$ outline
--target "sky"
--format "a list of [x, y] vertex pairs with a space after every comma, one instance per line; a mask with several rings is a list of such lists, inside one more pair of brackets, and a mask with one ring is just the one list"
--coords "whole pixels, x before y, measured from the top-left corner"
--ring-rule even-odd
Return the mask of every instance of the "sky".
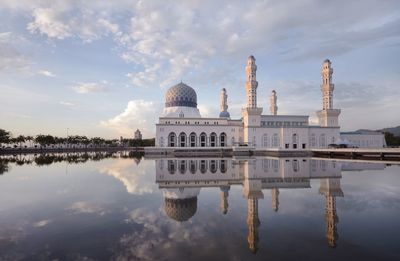
[[340, 118], [341, 130], [346, 131], [363, 128], [376, 129], [400, 125], [400, 58], [400, 4], [399, 0], [326, 1], [320, 0], [274, 1], [197, 0], [177, 1], [136, 1], [126, 0], [104, 1], [62, 0], [55, 1], [37, 0], [0, 0], [0, 128], [11, 131], [14, 136], [21, 134], [27, 135], [48, 134], [60, 136], [73, 135], [100, 136], [105, 138], [132, 137], [138, 127], [146, 138], [155, 137], [155, 124], [163, 109], [165, 92], [172, 86], [182, 81], [197, 90], [199, 112], [205, 117], [218, 117], [220, 89], [227, 88], [230, 118], [240, 118], [245, 102], [245, 67], [249, 54], [256, 57], [258, 88], [258, 106], [264, 107], [264, 115], [269, 113], [269, 94], [275, 89], [278, 96], [278, 114], [310, 115], [311, 122], [316, 122], [315, 111], [322, 109], [322, 96], [320, 91], [322, 62], [328, 57], [333, 63], [334, 107], [342, 110]]

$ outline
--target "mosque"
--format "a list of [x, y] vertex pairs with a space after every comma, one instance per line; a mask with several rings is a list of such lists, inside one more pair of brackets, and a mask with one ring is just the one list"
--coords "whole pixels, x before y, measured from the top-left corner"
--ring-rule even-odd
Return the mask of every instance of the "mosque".
[[242, 110], [242, 119], [232, 119], [228, 111], [227, 92], [225, 88], [221, 90], [220, 99], [220, 112], [219, 117], [211, 118], [203, 118], [197, 106], [197, 95], [194, 89], [182, 82], [170, 88], [167, 92], [165, 98], [165, 107], [156, 126], [156, 134], [155, 149], [161, 149], [188, 147], [202, 148], [246, 146], [255, 150], [302, 151], [319, 148], [327, 148], [329, 144], [337, 144], [358, 145], [358, 147], [382, 147], [386, 145], [383, 134], [376, 133], [362, 134], [356, 132], [340, 134], [339, 117], [341, 110], [333, 107], [333, 97], [334, 85], [332, 81], [333, 70], [331, 66], [331, 61], [327, 59], [322, 63], [322, 81], [321, 90], [323, 99], [322, 110], [317, 110], [318, 125], [310, 125], [308, 115], [278, 115], [277, 92], [272, 90], [270, 101], [269, 114], [263, 114], [263, 108], [257, 105], [257, 90], [258, 84], [256, 76], [257, 68], [255, 56], [250, 56], [247, 61], [246, 69], [246, 82], [245, 87], [247, 100], [246, 105]]

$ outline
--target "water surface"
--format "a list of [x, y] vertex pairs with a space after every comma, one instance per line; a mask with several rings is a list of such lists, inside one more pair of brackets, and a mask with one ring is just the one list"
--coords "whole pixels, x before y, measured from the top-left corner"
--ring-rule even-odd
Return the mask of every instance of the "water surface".
[[1, 157], [0, 165], [0, 260], [188, 260], [288, 260], [293, 259], [334, 260], [341, 259], [400, 260], [400, 214], [400, 167], [369, 163], [332, 161], [307, 158], [270, 158], [230, 159], [214, 158], [182, 159], [161, 159], [153, 160], [134, 157], [126, 153], [106, 154], [60, 154], [58, 155]]

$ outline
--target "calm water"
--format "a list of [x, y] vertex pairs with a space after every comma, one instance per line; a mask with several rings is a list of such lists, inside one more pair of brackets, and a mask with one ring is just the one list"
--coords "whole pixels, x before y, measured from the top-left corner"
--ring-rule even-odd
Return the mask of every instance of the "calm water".
[[400, 167], [378, 164], [295, 158], [207, 159], [203, 158], [183, 160], [179, 159], [141, 160], [125, 154], [72, 154], [46, 157], [22, 156], [0, 158], [0, 260], [189, 260], [322, 260], [357, 260], [400, 260]]

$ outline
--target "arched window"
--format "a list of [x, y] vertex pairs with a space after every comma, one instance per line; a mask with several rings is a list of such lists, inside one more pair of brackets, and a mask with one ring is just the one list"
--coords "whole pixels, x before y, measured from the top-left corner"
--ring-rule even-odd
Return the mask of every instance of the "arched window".
[[174, 174], [176, 170], [176, 164], [174, 160], [168, 160], [168, 170], [170, 174]]
[[175, 147], [176, 145], [176, 134], [173, 132], [171, 132], [168, 137], [168, 147]]
[[189, 169], [192, 174], [195, 174], [197, 170], [197, 161], [193, 160], [190, 160], [189, 165]]
[[225, 133], [221, 133], [220, 136], [220, 147], [226, 147], [226, 141], [227, 137]]
[[179, 164], [179, 171], [181, 174], [185, 174], [186, 170], [186, 160], [180, 160], [178, 166]]
[[262, 147], [268, 147], [268, 136], [269, 135], [265, 134], [262, 136], [261, 145], [262, 143]]
[[274, 135], [273, 133], [272, 140], [272, 147], [276, 148], [276, 146], [277, 148], [279, 143], [278, 140], [278, 135], [276, 132]]
[[298, 135], [297, 134], [293, 134], [292, 137], [292, 143], [293, 149], [297, 149], [298, 139]]
[[207, 137], [205, 133], [204, 132], [200, 134], [200, 147], [206, 147], [207, 145]]
[[211, 160], [210, 163], [210, 170], [213, 174], [214, 173], [216, 172], [218, 167], [217, 165], [217, 161], [215, 160]]
[[192, 132], [189, 137], [189, 141], [190, 147], [195, 147], [197, 146], [196, 141], [197, 141], [197, 137], [195, 133], [193, 132]]
[[207, 164], [206, 160], [201, 160], [200, 163], [200, 172], [204, 174], [205, 173], [207, 172]]
[[186, 134], [182, 132], [182, 133], [179, 134], [179, 147], [186, 147]]
[[316, 147], [316, 136], [313, 132], [313, 134], [311, 134], [310, 141], [311, 148], [312, 147]]
[[215, 134], [214, 132], [210, 134], [210, 146], [212, 147], [216, 147], [217, 143], [217, 137], [216, 132]]
[[319, 143], [320, 147], [326, 147], [326, 139], [325, 134], [321, 134], [320, 136]]
[[227, 167], [226, 160], [221, 160], [220, 165], [221, 173], [225, 173], [227, 171]]

